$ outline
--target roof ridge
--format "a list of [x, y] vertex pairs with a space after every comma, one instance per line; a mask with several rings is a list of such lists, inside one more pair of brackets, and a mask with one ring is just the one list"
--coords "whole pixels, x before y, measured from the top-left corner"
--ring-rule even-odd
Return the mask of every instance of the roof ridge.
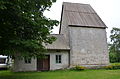
[[63, 6], [65, 3], [70, 4], [76, 4], [85, 5], [89, 5], [91, 4], [80, 3], [68, 2], [63, 2]]

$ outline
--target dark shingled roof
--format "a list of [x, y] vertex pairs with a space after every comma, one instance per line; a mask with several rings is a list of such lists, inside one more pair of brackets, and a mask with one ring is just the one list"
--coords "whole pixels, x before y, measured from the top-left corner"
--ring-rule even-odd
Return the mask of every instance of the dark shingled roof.
[[56, 41], [55, 41], [51, 44], [49, 44], [45, 46], [47, 49], [53, 50], [57, 49], [55, 50], [70, 50], [70, 48], [66, 42], [66, 41], [63, 34], [53, 34], [50, 36], [53, 36], [57, 38]]
[[[84, 26], [89, 27], [101, 27], [106, 28], [106, 25], [104, 23], [94, 10], [89, 4], [84, 4], [76, 3], [72, 3], [64, 2], [63, 4], [62, 17], [61, 15], [62, 19], [66, 19], [68, 21], [66, 21], [69, 26], [81, 26], [84, 27], [82, 26], [86, 27]], [[63, 17], [64, 14], [65, 17]]]

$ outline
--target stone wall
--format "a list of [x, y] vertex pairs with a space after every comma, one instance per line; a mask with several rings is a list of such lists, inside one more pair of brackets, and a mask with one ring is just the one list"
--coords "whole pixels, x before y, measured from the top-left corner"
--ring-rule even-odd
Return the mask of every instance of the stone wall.
[[[47, 53], [46, 54], [46, 55], [50, 55], [50, 70], [62, 69], [70, 67], [69, 66], [69, 51], [61, 51], [63, 50], [59, 51], [53, 50], [55, 51], [50, 51]], [[16, 59], [14, 61], [14, 68], [13, 68], [15, 72], [22, 71], [37, 71], [37, 59], [32, 58], [31, 61], [31, 63], [24, 63], [26, 62], [22, 59], [18, 59], [16, 56]], [[62, 61], [61, 62], [63, 63], [56, 63], [56, 55], [61, 55], [62, 57]]]
[[18, 59], [17, 56], [14, 60], [14, 68], [13, 69], [15, 70], [12, 70], [16, 72], [21, 71], [36, 71], [37, 69], [36, 59], [32, 58], [31, 61], [31, 63], [24, 63], [26, 62], [22, 59]]
[[106, 33], [105, 29], [99, 28], [94, 28], [78, 27], [69, 27], [70, 31], [69, 29], [70, 33], [70, 49], [71, 47], [70, 56], [71, 60], [70, 63], [71, 61], [71, 66], [74, 65], [88, 65], [86, 66], [93, 65], [105, 65], [109, 64], [109, 58], [108, 49], [107, 42]]
[[[60, 52], [54, 51], [50, 51], [49, 55], [50, 53], [50, 70], [62, 69], [70, 67], [69, 66], [69, 52], [67, 51], [58, 51]], [[62, 63], [58, 64], [60, 63], [56, 63], [56, 57], [55, 59], [56, 55], [61, 55], [62, 57]]]

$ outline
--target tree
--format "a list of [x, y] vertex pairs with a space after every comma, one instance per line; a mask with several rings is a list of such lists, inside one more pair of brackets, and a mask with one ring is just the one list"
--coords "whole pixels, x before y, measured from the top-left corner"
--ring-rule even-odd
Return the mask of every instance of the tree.
[[43, 14], [45, 10], [49, 10], [53, 2], [56, 2], [56, 0], [0, 0], [0, 55], [6, 55], [13, 56], [18, 55], [22, 57], [27, 57], [25, 56], [34, 57], [41, 55], [41, 53], [45, 51], [45, 47], [41, 44], [43, 43], [47, 43], [51, 44], [55, 39], [55, 37], [53, 37], [49, 36], [53, 27], [58, 25], [58, 21], [56, 20], [51, 20], [50, 18], [46, 18]]
[[110, 56], [110, 61], [113, 62], [120, 62], [120, 28], [113, 28], [111, 31], [111, 35], [110, 36], [111, 40], [111, 44], [109, 45], [110, 47], [109, 46]]

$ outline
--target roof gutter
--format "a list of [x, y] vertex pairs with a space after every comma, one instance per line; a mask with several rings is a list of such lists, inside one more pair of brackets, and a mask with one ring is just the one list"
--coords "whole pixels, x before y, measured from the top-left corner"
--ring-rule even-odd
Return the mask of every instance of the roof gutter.
[[89, 26], [77, 25], [69, 25], [67, 26], [74, 27], [79, 27], [92, 28], [101, 28], [105, 29], [109, 27], [103, 26]]

